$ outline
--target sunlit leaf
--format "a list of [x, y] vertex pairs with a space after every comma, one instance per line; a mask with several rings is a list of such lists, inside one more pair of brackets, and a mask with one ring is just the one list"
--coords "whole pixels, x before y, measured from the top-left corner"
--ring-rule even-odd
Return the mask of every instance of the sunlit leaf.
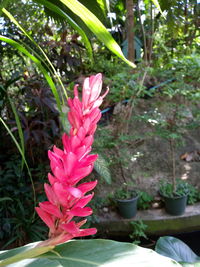
[[[121, 266], [131, 267], [135, 266], [140, 267], [153, 267], [162, 266], [169, 267], [182, 266], [170, 258], [164, 257], [158, 254], [152, 250], [143, 248], [135, 245], [131, 243], [119, 242], [109, 240], [105, 240], [101, 239], [97, 240], [93, 239], [94, 240], [78, 240], [67, 242], [63, 244], [56, 246], [53, 250], [34, 258], [19, 262], [19, 264], [15, 263], [14, 267], [25, 267], [23, 266], [39, 267], [48, 266], [48, 262], [58, 263], [57, 267], [61, 266], [66, 267], [88, 267], [97, 266], [101, 267], [106, 266], [112, 267]], [[27, 251], [27, 246], [13, 250], [12, 257], [13, 255], [20, 252], [25, 258], [26, 252], [23, 251], [24, 247]], [[3, 257], [9, 256], [12, 251], [3, 252]], [[0, 254], [0, 259], [2, 259], [2, 254]], [[18, 259], [20, 259], [20, 254], [18, 254]], [[41, 265], [41, 259], [44, 259]], [[27, 253], [27, 258], [30, 257]]]

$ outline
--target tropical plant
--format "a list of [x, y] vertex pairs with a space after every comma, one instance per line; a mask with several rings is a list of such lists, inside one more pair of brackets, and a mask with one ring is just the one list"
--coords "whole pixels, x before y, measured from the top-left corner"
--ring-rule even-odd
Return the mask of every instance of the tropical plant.
[[[23, 245], [29, 242], [32, 242], [46, 238], [47, 232], [43, 224], [37, 219], [33, 215], [33, 209], [34, 203], [32, 195], [32, 190], [31, 186], [30, 181], [27, 177], [27, 173], [26, 169], [22, 170], [20, 157], [12, 156], [9, 158], [5, 156], [1, 155], [1, 164], [0, 177], [2, 184], [0, 191], [1, 199], [0, 197], [1, 206], [0, 211], [1, 229], [1, 233], [0, 238], [2, 245], [2, 249], [4, 248]], [[35, 178], [41, 170], [34, 170]], [[40, 193], [40, 200], [44, 199], [44, 195]]]
[[154, 198], [153, 197], [153, 196], [148, 193], [144, 191], [141, 191], [140, 189], [139, 194], [138, 204], [138, 209], [145, 210], [149, 208], [150, 208], [152, 202]]
[[129, 236], [133, 241], [134, 244], [140, 244], [141, 240], [141, 238], [147, 239], [147, 237], [145, 233], [147, 227], [149, 227], [141, 220], [137, 220], [139, 221], [131, 221], [130, 224], [132, 229], [132, 233]]
[[190, 263], [193, 266], [199, 266], [200, 261], [200, 257], [195, 254], [185, 243], [178, 239], [174, 237], [170, 236], [165, 236], [159, 238], [156, 244], [155, 251], [160, 254], [162, 255], [173, 259], [180, 263], [181, 263], [182, 266], [191, 266]]

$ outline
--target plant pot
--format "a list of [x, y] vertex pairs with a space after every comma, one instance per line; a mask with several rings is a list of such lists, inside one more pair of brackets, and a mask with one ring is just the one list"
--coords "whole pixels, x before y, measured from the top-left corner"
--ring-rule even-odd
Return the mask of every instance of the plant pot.
[[187, 195], [183, 195], [185, 196], [175, 197], [170, 197], [162, 196], [164, 200], [165, 204], [165, 208], [166, 212], [172, 215], [182, 215], [185, 211], [186, 206], [187, 202]]
[[137, 201], [139, 197], [139, 195], [136, 196], [130, 199], [117, 199], [117, 201], [119, 213], [123, 218], [129, 219], [135, 216], [137, 211]]

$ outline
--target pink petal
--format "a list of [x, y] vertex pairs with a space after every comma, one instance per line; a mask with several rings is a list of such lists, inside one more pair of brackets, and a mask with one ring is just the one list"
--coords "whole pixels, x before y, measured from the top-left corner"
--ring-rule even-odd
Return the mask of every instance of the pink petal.
[[42, 208], [36, 207], [35, 209], [39, 216], [44, 222], [51, 230], [53, 232], [55, 228], [54, 225], [54, 221], [52, 217], [53, 216], [51, 216], [46, 212], [41, 209]]
[[77, 188], [82, 191], [83, 195], [84, 194], [94, 189], [97, 184], [97, 180], [95, 181], [93, 181], [85, 183], [80, 184]]
[[71, 143], [71, 148], [72, 150], [70, 151], [74, 152], [75, 149], [80, 145], [81, 141], [76, 134], [74, 137], [73, 135], [70, 139]]
[[67, 154], [63, 156], [64, 168], [64, 172], [65, 170], [66, 175], [70, 175], [72, 171], [75, 167], [75, 166], [77, 163], [77, 156], [72, 152], [71, 152], [67, 153]]
[[54, 183], [58, 181], [53, 175], [50, 174], [52, 173], [48, 173], [48, 179], [51, 185], [55, 184]]
[[88, 155], [81, 159], [81, 162], [79, 163], [79, 167], [85, 167], [92, 164], [97, 160], [98, 156], [97, 154], [95, 155]]
[[73, 206], [77, 208], [78, 207], [83, 208], [84, 207], [90, 202], [94, 195], [94, 193], [90, 194], [81, 198], [81, 199]]
[[54, 217], [62, 218], [63, 216], [63, 215], [57, 206], [54, 205], [47, 201], [40, 203], [39, 205], [42, 210], [45, 211], [50, 214], [56, 216]]
[[65, 151], [69, 152], [70, 150], [71, 152], [71, 145], [69, 140], [71, 139], [66, 135], [68, 134], [64, 133], [62, 137], [62, 140]]
[[90, 154], [91, 148], [92, 147], [88, 148], [84, 145], [80, 147], [76, 150], [76, 154], [79, 161], [81, 161], [83, 157], [87, 155], [89, 152]]
[[90, 102], [91, 102], [95, 100], [99, 97], [102, 87], [102, 74], [100, 73], [95, 76], [91, 76], [90, 79], [91, 94], [90, 98]]
[[81, 190], [77, 188], [73, 187], [68, 187], [67, 191], [68, 189], [68, 193], [69, 191], [71, 195], [76, 198], [81, 198], [83, 195]]
[[79, 236], [79, 237], [84, 236], [93, 235], [97, 233], [97, 229], [95, 228], [89, 228], [87, 229], [80, 229]]
[[90, 97], [91, 90], [90, 89], [90, 82], [89, 78], [86, 78], [84, 81], [83, 85], [82, 94], [82, 101], [84, 110], [87, 108], [89, 99]]
[[57, 166], [54, 170], [52, 170], [54, 175], [59, 181], [63, 183], [67, 183], [68, 182], [68, 178], [67, 173], [66, 175], [63, 169], [59, 169]]
[[84, 130], [85, 128], [86, 134], [88, 132], [90, 127], [91, 121], [89, 117], [84, 121], [83, 126]]
[[90, 164], [89, 166], [84, 168], [80, 168], [74, 171], [71, 175], [70, 179], [73, 185], [77, 183], [83, 178], [90, 174], [93, 168], [92, 164], [91, 166]]
[[83, 207], [85, 208], [76, 207], [78, 208], [72, 208], [70, 212], [68, 212], [74, 216], [76, 216], [83, 217], [88, 216], [92, 214], [92, 209], [88, 207]]
[[59, 183], [55, 183], [53, 186], [54, 191], [56, 195], [59, 200], [60, 204], [64, 206], [65, 207], [69, 207], [70, 209], [72, 198], [74, 198], [74, 200], [78, 199], [82, 197], [82, 193], [81, 190], [78, 189], [73, 187], [65, 187], [61, 184]]
[[79, 97], [75, 97], [73, 100], [73, 105], [76, 109], [79, 114], [82, 114], [82, 104], [78, 98]]
[[82, 123], [80, 114], [77, 112], [75, 108], [71, 108], [71, 109], [68, 113], [68, 118], [70, 122], [71, 125], [75, 128], [79, 129]]
[[94, 139], [93, 135], [88, 135], [90, 136], [85, 137], [83, 141], [82, 140], [82, 145], [85, 145], [86, 147], [90, 147], [92, 144], [94, 140]]
[[51, 186], [45, 183], [44, 186], [45, 192], [49, 201], [53, 204], [57, 205], [59, 203], [58, 200], [58, 199]]
[[78, 130], [77, 135], [81, 141], [85, 138], [86, 133], [85, 129], [81, 126]]
[[74, 96], [78, 98], [78, 87], [79, 85], [77, 83], [74, 87]]
[[66, 231], [66, 232], [74, 235], [75, 234], [79, 233], [79, 229], [76, 225], [74, 221], [71, 222], [67, 223], [69, 224], [61, 224], [60, 227], [61, 228]]
[[88, 134], [94, 135], [93, 134], [95, 133], [97, 126], [98, 125], [94, 124], [92, 126], [91, 124], [90, 130]]
[[91, 112], [86, 116], [89, 116], [92, 123], [93, 122], [97, 122], [97, 120], [99, 117], [100, 115], [101, 117], [101, 113], [99, 109], [100, 108], [95, 108], [91, 110]]
[[58, 148], [54, 145], [53, 148], [54, 153], [59, 157], [60, 157], [61, 159], [64, 154], [63, 150], [62, 150]]
[[48, 156], [50, 160], [50, 163], [52, 171], [55, 171], [53, 170], [57, 167], [61, 168], [63, 167], [62, 162], [58, 156], [52, 152], [50, 151], [48, 151]]

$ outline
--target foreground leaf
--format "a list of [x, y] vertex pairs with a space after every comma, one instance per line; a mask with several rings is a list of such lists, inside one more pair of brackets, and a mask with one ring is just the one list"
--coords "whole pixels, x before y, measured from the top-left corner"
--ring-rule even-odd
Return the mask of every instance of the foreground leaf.
[[[173, 260], [162, 256], [151, 250], [140, 247], [130, 243], [125, 243], [108, 240], [98, 239], [100, 240], [78, 240], [72, 241], [59, 245], [53, 250], [41, 255], [37, 258], [24, 260], [12, 266], [15, 267], [21, 267], [25, 266], [32, 267], [40, 267], [47, 266], [52, 267], [56, 266], [58, 267], [62, 266], [67, 267], [80, 267], [103, 266], [111, 267], [122, 266], [131, 267], [135, 266], [140, 267], [150, 267], [163, 266], [167, 267], [176, 266], [181, 266]], [[22, 252], [27, 249], [27, 246], [13, 250], [9, 251], [3, 253], [4, 258], [12, 252], [12, 256], [18, 252]], [[2, 256], [0, 253], [0, 260]]]
[[197, 256], [185, 243], [178, 239], [170, 236], [166, 236], [164, 237], [160, 237], [158, 241], [157, 240], [156, 249], [155, 247], [156, 252], [164, 256], [170, 257], [171, 258], [177, 261], [177, 262], [192, 263], [200, 261], [200, 257]]

